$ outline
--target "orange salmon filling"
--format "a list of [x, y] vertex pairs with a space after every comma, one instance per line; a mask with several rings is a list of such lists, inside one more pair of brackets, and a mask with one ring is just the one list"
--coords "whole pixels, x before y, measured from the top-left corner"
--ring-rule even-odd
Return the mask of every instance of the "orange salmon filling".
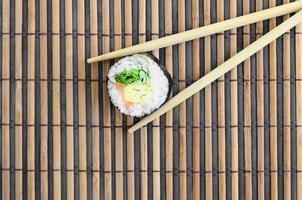
[[122, 98], [122, 100], [127, 108], [131, 107], [133, 104], [133, 102], [127, 101], [126, 102], [124, 92], [125, 86], [123, 84], [116, 82], [115, 85], [117, 89], [120, 93]]

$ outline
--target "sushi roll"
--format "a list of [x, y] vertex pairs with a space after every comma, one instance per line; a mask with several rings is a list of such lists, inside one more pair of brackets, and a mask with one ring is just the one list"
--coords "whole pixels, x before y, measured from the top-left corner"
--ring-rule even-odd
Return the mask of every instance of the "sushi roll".
[[146, 54], [136, 54], [122, 58], [112, 66], [110, 68], [107, 75], [108, 79], [107, 83], [108, 92], [110, 99], [114, 106], [118, 108], [123, 114], [134, 117], [140, 117], [149, 114], [161, 106], [167, 99], [171, 91], [172, 85], [172, 81], [171, 77], [164, 67], [160, 65], [157, 59], [153, 55], [145, 53]]

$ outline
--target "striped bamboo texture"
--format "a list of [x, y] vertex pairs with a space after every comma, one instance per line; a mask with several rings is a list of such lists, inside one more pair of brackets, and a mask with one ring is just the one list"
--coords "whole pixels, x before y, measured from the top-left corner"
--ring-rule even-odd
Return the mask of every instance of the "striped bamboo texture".
[[[110, 104], [106, 88], [106, 72], [115, 59], [90, 65], [84, 62], [87, 58], [135, 44], [231, 18], [291, 1], [289, 0], [100, 0], [0, 0], [0, 170], [0, 199], [106, 199], [130, 200], [138, 199], [302, 199], [302, 99], [302, 24], [293, 29], [188, 100], [135, 133], [126, 133], [126, 129], [139, 119], [124, 116]], [[168, 70], [173, 78], [172, 96], [177, 93], [279, 24], [291, 15], [288, 15], [191, 41], [152, 52]]]

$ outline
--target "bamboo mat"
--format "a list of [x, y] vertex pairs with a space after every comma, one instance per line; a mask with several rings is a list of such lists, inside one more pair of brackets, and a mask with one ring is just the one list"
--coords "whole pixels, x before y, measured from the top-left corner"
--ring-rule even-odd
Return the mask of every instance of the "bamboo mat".
[[[115, 60], [89, 65], [85, 62], [86, 58], [128, 46], [259, 10], [289, 2], [289, 0], [85, 0], [0, 0], [0, 141], [0, 199], [155, 199], [302, 199], [302, 24], [289, 32], [179, 106], [134, 134], [127, 134], [125, 129], [138, 120], [124, 116], [110, 104], [106, 88], [106, 72]], [[173, 95], [177, 93], [290, 16], [284, 16], [199, 39], [152, 52], [173, 76]]]

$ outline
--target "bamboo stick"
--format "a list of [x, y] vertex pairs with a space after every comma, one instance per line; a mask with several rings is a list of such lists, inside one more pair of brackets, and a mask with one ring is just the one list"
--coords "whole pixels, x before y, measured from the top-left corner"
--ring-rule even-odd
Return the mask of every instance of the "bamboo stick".
[[[173, 168], [173, 110], [171, 110], [167, 112], [166, 117], [166, 127], [165, 132], [166, 130], [165, 139], [165, 159], [166, 165], [165, 169], [167, 173], [165, 178], [166, 182], [166, 199], [168, 200], [172, 200], [173, 198], [173, 172], [172, 174]], [[166, 0], [165, 3], [165, 34], [172, 34], [172, 0]], [[167, 69], [168, 72], [172, 75], [173, 75], [173, 52], [172, 46], [170, 46], [165, 49], [165, 65]]]
[[286, 5], [278, 6], [274, 8], [268, 9], [255, 13], [251, 13], [251, 14], [224, 21], [184, 32], [165, 37], [152, 41], [119, 50], [88, 59], [87, 62], [91, 63], [124, 56], [142, 52], [153, 51], [151, 50], [157, 49], [168, 46], [181, 43], [198, 38], [203, 37], [241, 26], [272, 18], [293, 12], [295, 12], [302, 9], [302, 2], [297, 1]]
[[[108, 96], [106, 84], [107, 83], [103, 82], [103, 123], [105, 127], [104, 128], [104, 170], [108, 173], [104, 174], [105, 195], [105, 199], [112, 199], [112, 178], [111, 173], [107, 172], [111, 172], [112, 168], [112, 163], [111, 159], [112, 155], [111, 150], [111, 117], [109, 97]], [[102, 22], [103, 34], [109, 35], [110, 33], [110, 27], [109, 14], [108, 9], [109, 11], [109, 0], [104, 0], [102, 3]], [[110, 48], [110, 42], [109, 37], [103, 37], [103, 51], [104, 53], [109, 52]], [[103, 63], [103, 80], [106, 80], [106, 76], [109, 66], [109, 62], [107, 61]]]
[[[300, 34], [296, 34], [296, 86], [296, 105], [297, 129], [297, 139], [296, 143], [297, 147], [297, 195], [297, 199], [302, 199], [302, 190], [299, 188], [302, 188], [302, 172], [301, 174], [302, 168], [302, 101], [301, 103], [302, 95], [302, 57], [298, 55], [302, 55], [302, 46], [301, 48], [302, 40], [302, 35]], [[302, 24], [300, 23], [296, 28], [296, 33], [301, 33], [302, 31]]]
[[[91, 68], [91, 79], [93, 80], [91, 83], [91, 88], [92, 110], [92, 126], [93, 124], [92, 131], [92, 157], [93, 161], [92, 165], [93, 171], [92, 177], [93, 181], [92, 190], [94, 200], [100, 199], [100, 181], [99, 174], [98, 170], [100, 169], [100, 146], [99, 141], [100, 137], [99, 128], [99, 85], [98, 75], [99, 73], [98, 69], [98, 65], [96, 65]], [[90, 36], [91, 38], [91, 55], [97, 55], [98, 51], [98, 35], [97, 37], [98, 30], [97, 23], [98, 25], [97, 10], [97, 0], [90, 0], [90, 32], [94, 34]]]
[[[27, 64], [27, 79], [28, 77], [27, 86], [27, 124], [31, 126], [27, 126], [27, 169], [29, 170], [27, 173], [27, 199], [35, 199], [35, 182], [34, 178], [35, 176], [34, 172], [35, 166], [35, 132], [34, 128], [35, 120], [35, 82], [33, 81], [35, 78], [35, 35], [27, 35], [28, 39], [27, 41], [28, 45]], [[29, 0], [28, 3], [28, 32], [31, 33], [35, 32], [35, 0]]]
[[[70, 200], [74, 199], [74, 171], [73, 173], [74, 167], [74, 135], [73, 126], [74, 118], [73, 103], [74, 105], [73, 98], [73, 59], [73, 46], [72, 25], [73, 20], [72, 17], [72, 4], [72, 0], [65, 0], [65, 32], [71, 34], [65, 36], [66, 48], [66, 67], [65, 71], [66, 77], [66, 124], [69, 124], [66, 128], [66, 165], [67, 173], [66, 171], [67, 184], [66, 188], [68, 192], [67, 193], [67, 199]], [[91, 69], [92, 71], [96, 69]]]
[[[22, 35], [16, 35], [15, 38], [15, 75], [16, 79], [15, 84], [15, 124], [22, 124], [22, 80], [21, 82], [22, 76]], [[15, 169], [22, 169], [22, 127], [18, 126], [15, 126]], [[15, 33], [22, 33], [22, 18], [17, 16], [22, 16], [22, 0], [15, 2]], [[21, 171], [15, 171], [15, 199], [22, 199], [22, 190], [23, 188], [22, 183], [23, 177]]]
[[[179, 148], [178, 152], [179, 156], [179, 197], [181, 199], [187, 199], [187, 172], [186, 174], [187, 165], [186, 158], [187, 160], [186, 149], [186, 103], [184, 100], [179, 106], [179, 121], [178, 136]], [[186, 50], [185, 43], [180, 43], [178, 47], [178, 60], [179, 66], [178, 71], [179, 75], [179, 91], [181, 91], [186, 87], [185, 83], [186, 77]], [[178, 1], [178, 31], [181, 32], [185, 31], [185, 1], [183, 0], [179, 0], [181, 1]]]
[[[218, 171], [224, 173], [219, 173], [218, 182], [219, 199], [222, 200], [226, 199], [226, 181], [225, 170], [226, 166], [225, 153], [225, 99], [225, 92], [224, 75], [218, 79], [217, 84], [218, 106], [217, 104], [218, 124], [218, 128], [217, 126], [218, 132]], [[224, 35], [220, 34], [221, 35], [217, 35], [217, 64], [219, 65], [224, 62]], [[217, 3], [217, 21], [219, 22], [224, 20], [224, 0], [218, 0]]]
[[[288, 31], [288, 33], [283, 35], [283, 109], [284, 113], [283, 118], [284, 125], [283, 130], [283, 147], [284, 151], [283, 155], [284, 163], [283, 165], [284, 169], [284, 199], [291, 199], [291, 172], [290, 174], [291, 166], [291, 132], [290, 128], [291, 124], [291, 116], [290, 118], [291, 113], [290, 82], [290, 58], [291, 54], [290, 49], [290, 31]], [[287, 19], [291, 16], [287, 15], [283, 17], [285, 21]], [[290, 1], [288, 0], [283, 0], [283, 3], [287, 3]]]
[[[140, 151], [141, 167], [140, 165], [141, 170], [140, 175], [141, 173], [141, 199], [143, 200], [147, 200], [148, 196], [148, 172], [147, 174], [148, 166], [148, 154], [147, 143], [148, 145], [147, 136], [147, 129], [146, 127], [142, 127], [140, 134]], [[138, 1], [139, 7], [139, 14], [138, 18], [139, 20], [138, 31], [139, 43], [145, 42], [146, 40], [146, 0], [140, 0]]]
[[[116, 173], [115, 171], [116, 187], [115, 186], [116, 193], [116, 199], [124, 200], [123, 199], [123, 141], [122, 120], [122, 114], [116, 107], [115, 112], [115, 126], [117, 126], [115, 129], [115, 167]], [[121, 18], [120, 14], [122, 10], [121, 9], [121, 1], [119, 0], [115, 0], [114, 3], [114, 32], [115, 36], [114, 37], [114, 49], [117, 50], [121, 48], [122, 47], [122, 43], [121, 32], [122, 34], [121, 25]]]
[[[40, 110], [41, 116], [40, 118], [41, 124], [48, 124], [48, 98], [45, 98], [48, 96], [47, 79], [47, 71], [48, 67], [47, 60], [47, 35], [41, 35], [40, 38], [40, 75], [41, 79], [40, 86]], [[41, 199], [48, 199], [48, 171], [47, 173], [48, 167], [48, 126], [41, 126], [40, 149], [40, 159], [41, 179]], [[41, 0], [40, 3], [40, 31], [46, 34], [47, 30], [47, 0]]]
[[140, 133], [140, 148], [141, 170], [140, 174], [141, 178], [141, 182], [140, 187], [141, 194], [140, 199], [145, 200], [149, 199], [148, 198], [148, 176], [147, 172], [148, 168], [148, 159], [147, 144], [148, 146], [147, 139], [147, 131], [146, 127], [143, 127]]
[[[61, 199], [61, 171], [57, 171], [61, 169], [61, 133], [60, 124], [61, 120], [60, 118], [61, 114], [60, 107], [60, 80], [59, 82], [60, 76], [60, 39], [59, 35], [52, 35], [52, 78], [53, 76], [52, 85], [52, 107], [53, 117], [52, 115], [53, 121], [53, 169], [55, 169], [53, 172], [53, 181], [54, 189], [53, 187], [54, 195], [54, 199]], [[54, 0], [56, 1], [52, 1], [52, 33], [60, 33], [60, 20], [59, 15], [60, 11], [59, 0]]]
[[[278, 176], [277, 172], [278, 168], [277, 157], [277, 86], [276, 82], [277, 76], [276, 43], [276, 41], [273, 41], [269, 46], [269, 59], [270, 63], [269, 70], [269, 77], [270, 79], [269, 83], [269, 87], [270, 115], [270, 167], [271, 171], [272, 171], [270, 176], [271, 184], [271, 199], [274, 200], [278, 199]], [[276, 25], [276, 19], [270, 19], [270, 29], [273, 29]], [[276, 0], [270, 0], [268, 5], [273, 8], [276, 4]]]
[[286, 21], [253, 43], [225, 62], [217, 67], [206, 75], [188, 87], [171, 99], [166, 103], [159, 109], [154, 112], [137, 123], [128, 130], [128, 132], [132, 132], [138, 129], [142, 126], [150, 122], [155, 118], [173, 108], [209, 84], [227, 72], [231, 69], [245, 60], [249, 57], [254, 54], [287, 31], [292, 28], [299, 23], [302, 19], [302, 11], [296, 14]]
[[80, 34], [77, 36], [78, 50], [77, 54], [78, 56], [78, 80], [79, 78], [78, 85], [78, 111], [79, 133], [79, 171], [80, 169], [79, 176], [79, 186], [80, 194], [79, 192], [80, 199], [87, 199], [87, 158], [86, 139], [87, 141], [86, 132], [86, 85], [85, 81], [86, 77], [85, 62], [84, 63], [85, 57], [85, 35], [84, 37], [85, 29], [85, 19], [84, 0], [77, 1], [77, 32]]
[[[2, 144], [2, 169], [7, 169], [2, 171], [2, 192], [2, 200], [8, 200], [10, 197], [10, 193], [6, 191], [10, 191], [10, 183], [9, 185], [10, 180], [9, 169], [10, 165], [9, 150], [10, 146], [9, 137], [9, 120], [10, 112], [9, 114], [10, 102], [9, 94], [10, 86], [9, 80], [10, 74], [10, 49], [10, 35], [2, 35], [2, 49], [5, 49], [5, 51], [2, 51], [2, 79], [3, 77], [2, 84], [2, 124], [4, 124], [2, 128], [2, 138], [1, 136]], [[2, 16], [10, 16], [10, 0], [3, 0], [2, 3]], [[10, 22], [9, 17], [3, 17], [2, 26], [2, 32], [10, 32]]]
[[[193, 109], [192, 107], [193, 114], [192, 112], [193, 118], [193, 134], [192, 138], [193, 159], [192, 157], [193, 163], [193, 181], [192, 186], [193, 198], [194, 200], [199, 199], [200, 199], [200, 125], [199, 127], [200, 121], [200, 93], [198, 93], [193, 96]], [[200, 41], [201, 40], [197, 39], [193, 41], [192, 46], [193, 44], [192, 51], [192, 61], [193, 81], [196, 81], [199, 77], [200, 79], [200, 66], [199, 61], [200, 63], [199, 54], [200, 54], [199, 49], [200, 51], [199, 44]], [[192, 3], [192, 24], [193, 28], [195, 28], [199, 27], [199, 1], [197, 0], [193, 0]]]
[[[160, 199], [160, 186], [161, 188], [160, 179], [160, 130], [159, 125], [160, 127], [160, 119], [158, 118], [153, 121], [153, 126], [152, 130], [153, 136], [153, 145], [152, 143], [153, 150], [152, 154], [153, 154], [153, 199], [154, 200]], [[156, 39], [158, 38], [159, 30], [159, 8], [158, 1], [152, 1], [151, 5], [152, 15], [151, 13], [152, 23], [151, 31], [152, 33], [152, 40]], [[159, 58], [159, 50], [153, 50], [153, 55], [158, 58]]]
[[[132, 200], [134, 200], [135, 192], [134, 171], [134, 135], [135, 134], [131, 133], [127, 135], [127, 185], [127, 199]], [[127, 47], [132, 45], [132, 0], [125, 0], [125, 34], [125, 46]], [[133, 118], [131, 117], [127, 117], [127, 126], [133, 124]]]
[[[232, 184], [232, 199], [234, 200], [238, 200], [239, 193], [238, 178], [238, 94], [238, 90], [237, 83], [238, 85], [237, 76], [237, 68], [233, 68], [230, 73], [231, 87], [231, 105], [230, 103], [231, 109], [231, 157], [232, 159], [231, 164], [231, 168], [233, 172], [231, 176]], [[233, 29], [229, 32], [231, 33], [230, 40], [230, 56], [232, 56], [236, 55], [237, 51], [237, 29]], [[230, 3], [230, 17], [233, 18], [237, 16], [237, 1], [235, 0], [231, 0]]]
[[[205, 182], [208, 184], [205, 184], [205, 196], [207, 200], [209, 200], [213, 198], [212, 187], [213, 189], [212, 156], [212, 97], [211, 84], [209, 84], [209, 85], [205, 87]], [[205, 74], [209, 73], [211, 70], [211, 38], [210, 36], [206, 36], [204, 45], [205, 45], [204, 49], [205, 55]], [[204, 24], [207, 25], [211, 23], [211, 5], [210, 0], [206, 0], [205, 2], [204, 0]]]
[[[245, 159], [244, 163], [246, 172], [245, 173], [245, 199], [250, 200], [252, 199], [252, 174], [250, 173], [252, 169], [251, 150], [251, 69], [250, 58], [248, 58], [244, 61], [243, 65], [244, 69], [243, 78], [244, 76], [243, 85], [244, 93], [243, 91], [244, 111], [244, 155]], [[250, 5], [249, 1], [244, 1], [243, 6], [243, 14], [247, 14], [249, 13]], [[244, 48], [247, 47], [250, 43], [250, 34], [244, 34], [243, 37]], [[243, 27], [243, 32], [246, 33], [250, 33], [250, 29], [249, 25]]]
[[140, 148], [141, 170], [140, 174], [141, 178], [141, 182], [140, 187], [141, 194], [140, 199], [145, 200], [147, 200], [148, 196], [148, 176], [147, 172], [148, 168], [147, 144], [147, 132], [146, 127], [143, 127], [140, 133]]
[[[259, 171], [258, 174], [258, 192], [257, 196], [259, 200], [264, 200], [264, 146], [264, 100], [263, 69], [263, 49], [262, 49], [256, 54], [257, 70], [256, 68], [257, 74], [257, 127], [257, 144], [258, 148], [257, 151], [258, 161], [257, 166]], [[256, 29], [257, 39], [259, 39], [263, 33], [263, 24], [264, 23], [260, 22], [256, 24]], [[256, 6], [256, 10], [262, 10], [263, 8], [263, 0], [257, 0]]]

